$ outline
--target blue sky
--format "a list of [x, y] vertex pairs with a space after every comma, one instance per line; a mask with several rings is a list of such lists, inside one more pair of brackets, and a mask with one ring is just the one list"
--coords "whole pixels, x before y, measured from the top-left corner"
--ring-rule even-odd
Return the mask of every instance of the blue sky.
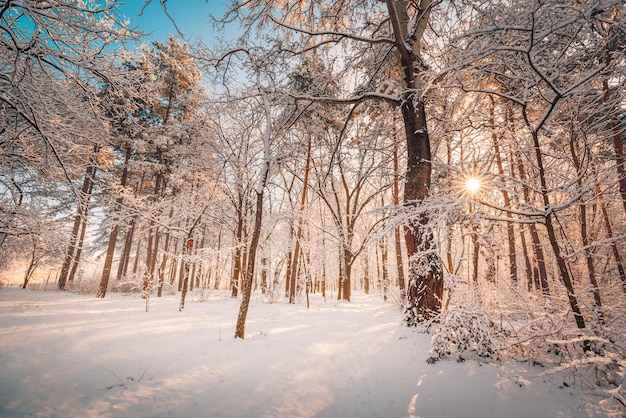
[[[209, 14], [219, 18], [225, 13], [227, 6], [221, 0], [170, 0], [165, 3], [169, 14], [174, 20], [178, 28], [189, 42], [193, 43], [197, 38], [201, 38], [210, 46], [215, 34], [209, 20]], [[141, 31], [150, 33], [145, 40], [153, 40], [166, 41], [170, 33], [177, 35], [176, 28], [163, 10], [160, 0], [152, 0], [145, 8], [142, 15], [138, 15], [146, 0], [126, 0], [124, 4], [120, 4], [120, 9], [130, 21], [130, 26], [135, 27]]]

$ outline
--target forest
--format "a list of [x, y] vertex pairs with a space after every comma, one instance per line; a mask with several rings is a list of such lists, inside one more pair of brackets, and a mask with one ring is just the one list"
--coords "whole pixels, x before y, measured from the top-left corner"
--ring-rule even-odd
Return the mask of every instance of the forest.
[[548, 353], [571, 356], [567, 367], [592, 367], [603, 390], [625, 408], [626, 332], [626, 171], [623, 146], [626, 127], [626, 5], [623, 0], [450, 0], [232, 1], [223, 16], [206, 17], [216, 36], [235, 24], [240, 36], [211, 44], [185, 41], [179, 32], [164, 42], [144, 42], [113, 0], [1, 0], [0, 5], [0, 264], [1, 284], [85, 293], [104, 299], [111, 292], [131, 293], [149, 303], [166, 294], [178, 294], [182, 312], [189, 292], [226, 291], [240, 302], [234, 334], [243, 340], [251, 295], [259, 295], [269, 302], [308, 306], [310, 294], [349, 303], [354, 294], [372, 294], [401, 308], [404, 324], [434, 333], [428, 361], [436, 362], [456, 351], [471, 350], [481, 356], [538, 359]]

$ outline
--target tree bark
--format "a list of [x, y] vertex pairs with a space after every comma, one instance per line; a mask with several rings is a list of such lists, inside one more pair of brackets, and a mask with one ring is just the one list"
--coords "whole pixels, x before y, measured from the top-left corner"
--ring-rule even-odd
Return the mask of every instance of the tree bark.
[[[506, 222], [508, 246], [509, 270], [511, 284], [517, 285], [518, 281], [518, 277], [516, 255], [516, 247], [514, 226], [512, 220]], [[492, 132], [491, 136], [494, 146], [494, 152], [496, 159], [498, 173], [502, 178], [504, 175], [504, 170], [500, 151], [500, 147], [497, 134], [495, 130], [495, 101], [493, 96], [489, 96], [491, 101], [490, 116], [490, 121]], [[505, 208], [512, 208], [510, 196], [505, 188], [501, 188]], [[506, 213], [507, 218], [512, 218], [512, 214], [508, 211]]]
[[607, 237], [611, 242], [611, 248], [616, 264], [624, 292], [626, 293], [626, 275], [624, 267], [621, 256], [616, 243], [613, 237], [613, 232], [610, 220], [606, 206], [606, 202], [601, 202], [601, 211], [606, 231], [607, 231]]
[[388, 256], [387, 241], [384, 237], [379, 243], [381, 254], [382, 281], [383, 298], [384, 302], [388, 300], [389, 278], [388, 267], [387, 269], [388, 261]]
[[427, 125], [425, 109], [425, 98], [416, 95], [421, 89], [423, 82], [420, 78], [423, 71], [420, 55], [420, 45], [429, 17], [432, 0], [421, 0], [418, 5], [422, 11], [412, 32], [408, 33], [408, 1], [386, 0], [395, 42], [399, 53], [404, 89], [400, 107], [404, 123], [407, 147], [407, 168], [404, 195], [404, 203], [406, 207], [415, 209], [417, 213], [405, 228], [405, 239], [409, 261], [408, 283], [405, 319], [407, 325], [413, 326], [433, 318], [441, 312], [443, 289], [443, 272], [441, 262], [438, 256], [428, 213], [419, 207], [429, 195], [432, 169], [430, 140]]
[[242, 191], [238, 194], [237, 211], [238, 220], [235, 234], [236, 242], [235, 251], [233, 257], [233, 269], [231, 281], [231, 297], [236, 298], [238, 295], [240, 277], [242, 277], [242, 250], [243, 240], [244, 218], [244, 207], [243, 201], [244, 199]]
[[553, 251], [561, 277], [563, 283], [566, 289], [569, 302], [576, 324], [579, 329], [585, 328], [585, 321], [580, 309], [579, 304], [573, 286], [566, 262], [561, 253], [553, 223], [555, 215], [551, 206], [549, 197], [542, 152], [537, 131], [531, 128], [530, 131], [533, 143], [540, 184], [540, 190], [543, 202], [545, 225], [548, 235], [549, 241]]
[[258, 188], [257, 193], [255, 217], [252, 239], [249, 250], [249, 255], [244, 286], [242, 290], [242, 298], [237, 321], [235, 334], [235, 338], [239, 338], [244, 339], [245, 335], [245, 325], [252, 289], [252, 284], [254, 276], [254, 270], [258, 246], [261, 232], [261, 228], [263, 209], [263, 199], [265, 186], [269, 175], [269, 161], [266, 160], [264, 170], [261, 177], [261, 183]]
[[[593, 288], [592, 290], [595, 306], [596, 314], [601, 324], [605, 323], [602, 311], [602, 304], [599, 286], [596, 278], [595, 267], [593, 259], [593, 253], [588, 235], [587, 226], [587, 219], [586, 206], [581, 197], [579, 204], [580, 233], [588, 271], [588, 277]], [[575, 135], [570, 131], [569, 148], [577, 175], [577, 182], [578, 190], [581, 191], [583, 187], [582, 178], [584, 174], [579, 157], [578, 157], [575, 145]]]
[[303, 212], [305, 207], [308, 185], [308, 181], [310, 166], [312, 141], [309, 139], [307, 150], [307, 154], [304, 172], [303, 185], [300, 205], [299, 210], [298, 227], [297, 225], [293, 264], [291, 268], [289, 290], [289, 303], [293, 304], [295, 303], [296, 289], [296, 279], [298, 275], [298, 264], [303, 227], [304, 217]]
[[[404, 273], [404, 265], [402, 253], [401, 236], [403, 229], [401, 224], [394, 229], [394, 236], [396, 260], [396, 266], [398, 278], [398, 284], [400, 291], [400, 296], [403, 301], [406, 296], [406, 287]], [[393, 182], [393, 203], [395, 207], [399, 207], [400, 203], [399, 196], [399, 171], [398, 154], [397, 143], [394, 146], [393, 158], [394, 160], [393, 165], [394, 171]]]
[[87, 214], [91, 195], [89, 191], [92, 189], [92, 185], [95, 174], [95, 166], [89, 166], [88, 165], [78, 201], [78, 205], [70, 238], [70, 242], [68, 246], [66, 254], [59, 278], [58, 283], [58, 288], [64, 291], [73, 262], [77, 256], [77, 243], [81, 226]]
[[[616, 167], [618, 178], [619, 190], [624, 210], [626, 214], [626, 171], [624, 158], [623, 143], [620, 124], [617, 118], [617, 110], [615, 104], [611, 102], [611, 96], [608, 81], [605, 77], [602, 82], [603, 92], [603, 97], [606, 104], [609, 108], [610, 125], [613, 134], [612, 139], [615, 155]], [[608, 43], [605, 48], [605, 64], [608, 69], [611, 61], [611, 50]]]
[[[112, 266], [115, 249], [117, 241], [117, 237], [119, 228], [119, 225], [116, 221], [111, 231], [109, 237], [103, 270], [99, 287], [96, 297], [104, 298], [106, 294]], [[132, 151], [130, 146], [126, 148], [125, 160], [120, 182], [120, 187], [125, 188], [128, 178], [128, 165]], [[122, 198], [118, 197], [115, 204], [116, 208], [122, 203]]]
[[[529, 229], [535, 255], [542, 293], [545, 295], [549, 295], [549, 288], [543, 250], [539, 238], [538, 232], [535, 224], [530, 224]], [[530, 192], [529, 187], [525, 184], [526, 178], [525, 170], [520, 153], [518, 150], [516, 155], [518, 170], [520, 179], [523, 183], [523, 194], [525, 203], [530, 204]]]
[[[169, 228], [166, 234], [165, 241], [161, 263], [159, 267], [159, 281], [157, 293], [157, 297], [162, 297], [164, 282], [165, 284], [165, 273], [167, 268], [167, 264], [169, 247], [171, 239], [171, 232]], [[170, 218], [172, 215], [170, 212]]]

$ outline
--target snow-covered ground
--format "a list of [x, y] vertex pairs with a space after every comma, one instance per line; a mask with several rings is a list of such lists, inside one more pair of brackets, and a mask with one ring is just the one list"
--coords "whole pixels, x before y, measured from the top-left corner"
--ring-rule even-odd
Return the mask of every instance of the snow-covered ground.
[[104, 299], [64, 292], [49, 292], [4, 288], [0, 290], [0, 417], [223, 417], [530, 417], [573, 417], [606, 416], [588, 396], [571, 387], [564, 387], [561, 374], [541, 375], [545, 370], [510, 361], [480, 360], [470, 356], [463, 364], [450, 359], [427, 365], [426, 360], [431, 336], [402, 326], [400, 310], [378, 298], [357, 293], [350, 303], [324, 299], [313, 294], [309, 310], [304, 304], [267, 303], [260, 294], [252, 297], [244, 341], [233, 337], [239, 302], [222, 293], [213, 293], [201, 304], [198, 295], [190, 294], [184, 312], [178, 312], [178, 295], [151, 300], [149, 312], [145, 312], [145, 302], [136, 296], [111, 293]]

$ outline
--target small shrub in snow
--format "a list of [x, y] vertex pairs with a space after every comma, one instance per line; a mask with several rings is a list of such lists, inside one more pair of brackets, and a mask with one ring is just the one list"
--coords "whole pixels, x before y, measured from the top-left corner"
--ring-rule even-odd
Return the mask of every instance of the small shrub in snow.
[[205, 303], [209, 301], [211, 298], [211, 292], [209, 289], [205, 288], [201, 287], [203, 288], [198, 288], [194, 289], [193, 293], [197, 302], [201, 303]]
[[401, 311], [405, 308], [406, 301], [406, 297], [404, 293], [400, 291], [399, 287], [392, 286], [387, 289], [387, 300], [389, 301]]
[[473, 308], [459, 307], [455, 307], [446, 311], [442, 315], [440, 324], [435, 331], [431, 341], [431, 347], [428, 354], [427, 363], [434, 363], [441, 359], [445, 358], [454, 352], [459, 352], [459, 361], [462, 361], [461, 353], [465, 351], [471, 351], [476, 353], [482, 357], [490, 357], [498, 352], [492, 333], [495, 329], [494, 323], [487, 317], [483, 311]]

